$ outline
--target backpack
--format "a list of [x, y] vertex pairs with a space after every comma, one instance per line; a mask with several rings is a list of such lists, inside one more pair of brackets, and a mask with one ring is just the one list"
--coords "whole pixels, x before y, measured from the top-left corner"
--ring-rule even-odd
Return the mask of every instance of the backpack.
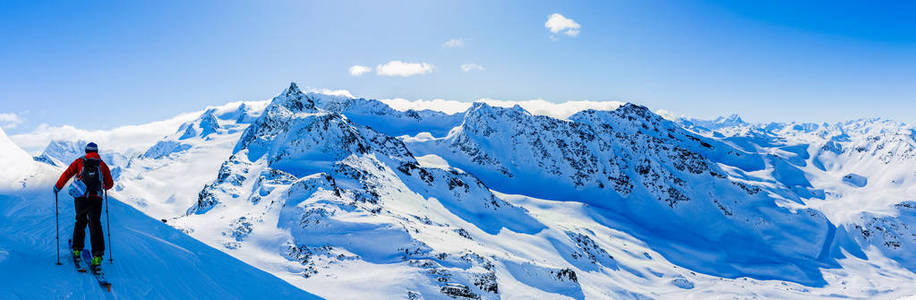
[[100, 166], [102, 160], [99, 159], [83, 157], [83, 162], [82, 167], [75, 181], [71, 184], [70, 195], [76, 198], [85, 197], [91, 195], [101, 195], [103, 181]]

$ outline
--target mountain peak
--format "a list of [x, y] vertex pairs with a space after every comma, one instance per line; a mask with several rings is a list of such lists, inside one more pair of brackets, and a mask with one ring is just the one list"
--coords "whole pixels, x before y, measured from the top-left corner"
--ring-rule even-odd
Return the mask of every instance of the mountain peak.
[[750, 124], [746, 122], [737, 114], [732, 114], [728, 116], [720, 116], [713, 119], [683, 118], [681, 118], [678, 122], [682, 125], [693, 128], [699, 128], [713, 131], [725, 128], [734, 127], [742, 127]]
[[288, 97], [292, 95], [302, 94], [302, 92], [299, 88], [297, 84], [295, 82], [291, 82], [289, 87], [283, 92], [283, 95]]
[[652, 121], [654, 123], [660, 122], [663, 118], [653, 112], [645, 106], [640, 105], [628, 102], [611, 112], [620, 117], [633, 121], [634, 116], [639, 117], [635, 119], [640, 119], [648, 121]]
[[279, 95], [273, 99], [268, 110], [278, 107], [283, 107], [293, 113], [304, 112], [313, 112], [317, 111], [314, 101], [300, 90], [296, 83], [291, 82], [289, 87], [286, 89]]
[[718, 117], [714, 122], [718, 124], [728, 125], [730, 126], [747, 124], [740, 116], [736, 114], [733, 114], [726, 117], [722, 116]]
[[498, 106], [494, 106], [489, 104], [485, 102], [474, 102], [471, 107], [467, 110], [467, 114], [482, 113], [490, 114], [497, 113], [501, 114], [505, 113], [520, 114], [531, 114], [526, 109], [521, 106], [517, 104], [510, 107]]
[[627, 103], [617, 108], [615, 111], [622, 114], [635, 114], [644, 117], [648, 115], [654, 114], [651, 110], [644, 106], [628, 102]]
[[196, 120], [188, 122], [182, 125], [177, 132], [182, 135], [177, 139], [182, 140], [198, 136], [203, 138], [212, 133], [216, 132], [221, 127], [215, 113], [216, 109], [211, 108], [203, 112]]

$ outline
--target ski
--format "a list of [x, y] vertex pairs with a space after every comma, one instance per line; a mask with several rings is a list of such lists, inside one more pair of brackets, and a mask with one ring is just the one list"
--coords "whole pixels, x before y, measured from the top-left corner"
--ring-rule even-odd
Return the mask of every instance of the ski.
[[83, 266], [81, 262], [81, 258], [78, 256], [73, 256], [72, 253], [72, 240], [68, 240], [68, 249], [70, 249], [71, 256], [74, 264], [76, 268], [77, 272], [83, 273], [87, 272], [87, 269]]
[[[99, 267], [93, 267], [90, 262], [90, 272], [98, 282], [101, 287], [105, 288], [110, 293], [112, 284], [104, 277], [104, 274]], [[91, 255], [87, 251], [83, 251], [82, 254], [84, 260], [91, 262]]]

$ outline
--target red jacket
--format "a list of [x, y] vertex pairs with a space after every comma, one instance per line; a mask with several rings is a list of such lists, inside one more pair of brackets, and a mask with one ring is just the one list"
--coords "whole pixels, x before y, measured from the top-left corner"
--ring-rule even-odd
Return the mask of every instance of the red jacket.
[[[57, 189], [62, 189], [67, 182], [74, 176], [79, 174], [81, 172], [83, 165], [83, 157], [80, 157], [71, 163], [65, 172], [60, 177], [56, 184]], [[113, 182], [110, 170], [106, 163], [102, 161], [98, 153], [90, 152], [85, 155], [86, 158], [100, 159], [100, 169], [103, 176], [103, 189], [108, 190], [113, 187]]]

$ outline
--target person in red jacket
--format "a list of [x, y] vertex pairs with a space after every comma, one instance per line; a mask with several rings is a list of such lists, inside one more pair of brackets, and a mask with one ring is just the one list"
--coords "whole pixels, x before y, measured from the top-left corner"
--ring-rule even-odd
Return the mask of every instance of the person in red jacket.
[[88, 225], [91, 239], [92, 257], [91, 266], [96, 267], [101, 264], [105, 248], [102, 226], [100, 221], [104, 191], [113, 188], [113, 182], [109, 168], [98, 154], [98, 146], [94, 143], [89, 143], [85, 149], [86, 154], [72, 162], [53, 187], [56, 195], [72, 177], [77, 176], [69, 193], [74, 196], [76, 217], [76, 221], [72, 238], [72, 250], [75, 258], [80, 257], [81, 251], [84, 247], [85, 229]]

